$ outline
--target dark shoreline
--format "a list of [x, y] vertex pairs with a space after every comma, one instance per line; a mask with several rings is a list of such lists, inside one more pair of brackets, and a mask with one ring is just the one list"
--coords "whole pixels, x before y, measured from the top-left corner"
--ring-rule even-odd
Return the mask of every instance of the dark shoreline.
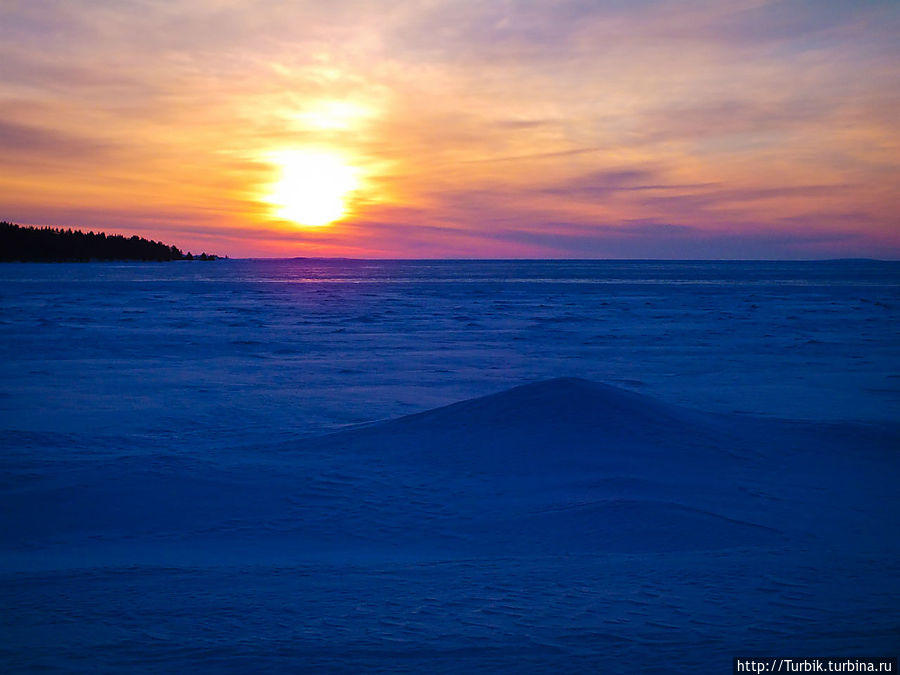
[[183, 252], [175, 246], [137, 236], [110, 235], [98, 232], [46, 227], [25, 227], [5, 221], [0, 223], [0, 262], [121, 262], [125, 261], [166, 262], [176, 260], [216, 260], [219, 256], [203, 253], [198, 256]]

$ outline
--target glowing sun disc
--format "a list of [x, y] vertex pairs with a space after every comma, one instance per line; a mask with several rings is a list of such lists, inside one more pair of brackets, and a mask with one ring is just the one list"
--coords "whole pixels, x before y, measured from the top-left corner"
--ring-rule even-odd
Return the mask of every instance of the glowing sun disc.
[[344, 162], [339, 156], [322, 152], [298, 151], [287, 151], [276, 154], [271, 160], [280, 167], [280, 176], [266, 199], [274, 208], [275, 216], [306, 226], [323, 226], [340, 219], [346, 214], [346, 199], [358, 186], [357, 171]]

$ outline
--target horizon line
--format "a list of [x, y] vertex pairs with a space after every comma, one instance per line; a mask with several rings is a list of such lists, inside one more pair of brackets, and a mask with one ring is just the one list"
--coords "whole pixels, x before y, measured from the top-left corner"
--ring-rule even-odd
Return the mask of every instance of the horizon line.
[[[217, 261], [288, 261], [311, 260], [377, 262], [644, 262], [667, 263], [762, 262], [782, 263], [787, 262], [859, 262], [892, 263], [900, 262], [900, 258], [845, 257], [816, 258], [615, 258], [611, 257], [579, 258], [550, 257], [538, 258], [513, 258], [446, 257], [438, 258], [434, 257], [420, 258], [326, 256], [307, 256], [269, 257], [259, 256], [237, 257], [224, 255], [218, 257]], [[175, 262], [191, 262], [189, 261], [171, 261]]]

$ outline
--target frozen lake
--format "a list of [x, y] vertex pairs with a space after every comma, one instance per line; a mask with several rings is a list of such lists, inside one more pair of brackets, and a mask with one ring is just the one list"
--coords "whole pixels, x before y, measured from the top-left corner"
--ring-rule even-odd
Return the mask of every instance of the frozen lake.
[[700, 409], [813, 419], [897, 420], [900, 409], [900, 263], [420, 262], [291, 260], [155, 264], [10, 264], [0, 267], [0, 329], [4, 392], [0, 421], [4, 430], [62, 433], [169, 435], [215, 446], [229, 439], [286, 437], [414, 412], [541, 379], [572, 375], [622, 386]]
[[[232, 260], [206, 263], [0, 265], [0, 614], [0, 663], [4, 670], [249, 672], [309, 669], [332, 672], [423, 671], [597, 672], [727, 672], [733, 655], [883, 655], [900, 643], [897, 479], [900, 408], [900, 262], [678, 262]], [[471, 398], [469, 403], [390, 422]]]

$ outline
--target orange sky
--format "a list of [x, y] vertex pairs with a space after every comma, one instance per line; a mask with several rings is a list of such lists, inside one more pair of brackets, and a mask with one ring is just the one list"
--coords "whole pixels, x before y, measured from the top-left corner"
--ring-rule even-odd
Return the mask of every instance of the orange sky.
[[[900, 257], [900, 5], [894, 2], [732, 0], [725, 2], [460, 0], [281, 2], [270, 0], [197, 0], [190, 2], [98, 0], [87, 3], [38, 0], [0, 5], [0, 219], [26, 224], [69, 226], [147, 236], [191, 250], [242, 256], [742, 258]], [[316, 227], [296, 223], [317, 199], [333, 205], [332, 187], [343, 203], [341, 220]]]

